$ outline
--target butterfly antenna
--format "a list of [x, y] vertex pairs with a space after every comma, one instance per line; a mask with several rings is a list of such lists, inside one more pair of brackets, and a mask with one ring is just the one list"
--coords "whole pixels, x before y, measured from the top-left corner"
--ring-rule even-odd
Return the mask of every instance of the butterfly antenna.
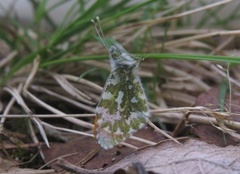
[[99, 26], [100, 33], [102, 37], [103, 38], [104, 38], [103, 29], [102, 31], [101, 21], [99, 17], [97, 15], [96, 19], [98, 23], [98, 28]]
[[104, 48], [105, 46], [107, 50], [108, 48], [106, 44], [106, 42], [105, 44], [103, 37], [104, 39], [104, 35], [102, 30], [100, 18], [97, 16], [96, 19], [96, 23], [95, 20], [91, 19], [91, 21], [93, 24], [96, 32], [100, 40], [104, 46]]

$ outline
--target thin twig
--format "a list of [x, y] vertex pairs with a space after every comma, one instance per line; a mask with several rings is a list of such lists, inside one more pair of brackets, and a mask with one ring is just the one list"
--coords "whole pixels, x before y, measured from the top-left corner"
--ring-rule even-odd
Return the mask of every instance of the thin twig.
[[[15, 97], [12, 96], [11, 100], [10, 101], [7, 105], [3, 113], [3, 117], [1, 118], [0, 125], [0, 133], [2, 133], [3, 129], [4, 123], [6, 120], [7, 116], [10, 111], [12, 107], [16, 101]], [[22, 85], [20, 84], [19, 84], [17, 90], [19, 93], [22, 89]]]
[[90, 105], [95, 105], [95, 103], [91, 101], [90, 102], [91, 98], [78, 89], [76, 88], [70, 83], [61, 75], [55, 73], [51, 73], [52, 76], [64, 90], [75, 98], [78, 99], [78, 100]]
[[129, 138], [133, 140], [134, 140], [150, 145], [156, 145], [157, 143], [144, 139], [134, 136], [130, 136]]
[[[90, 106], [79, 102], [68, 97], [66, 97], [61, 94], [59, 94], [41, 86], [31, 85], [31, 89], [32, 89], [39, 92], [44, 92], [44, 93], [57, 98], [69, 103], [74, 105], [80, 108], [90, 112], [95, 112], [95, 108], [94, 108]], [[53, 112], [57, 114], [59, 112]], [[40, 101], [39, 99], [38, 101]]]
[[88, 80], [81, 78], [68, 74], [63, 74], [62, 76], [69, 80], [80, 83], [81, 84], [83, 84], [89, 87], [94, 89], [94, 91], [101, 93], [103, 88], [96, 84]]
[[[231, 31], [220, 31], [209, 33], [203, 34], [187, 37], [186, 37], [179, 39], [167, 42], [166, 42], [163, 44], [167, 47], [172, 46], [181, 46], [186, 42], [190, 42], [188, 41], [203, 39], [216, 36], [231, 36], [240, 35], [240, 30], [233, 30]], [[156, 48], [161, 48], [162, 46], [162, 44], [158, 44], [160, 45], [156, 45]]]
[[18, 52], [16, 51], [12, 51], [12, 52], [8, 54], [4, 59], [3, 57], [1, 61], [0, 59], [0, 68], [4, 66], [5, 65], [10, 61], [16, 56]]
[[86, 155], [83, 159], [80, 159], [82, 160], [75, 165], [79, 165], [78, 164], [84, 165], [89, 162], [92, 158], [98, 154], [98, 150], [95, 149], [93, 150]]
[[79, 153], [80, 152], [75, 152], [73, 153], [72, 153], [60, 156], [53, 159], [47, 162], [39, 168], [37, 169], [40, 170], [41, 170], [50, 164], [56, 161], [60, 158], [69, 157], [69, 156], [78, 155]]
[[59, 158], [57, 162], [57, 165], [63, 169], [68, 171], [72, 173], [80, 174], [84, 173], [85, 174], [110, 174], [115, 172], [113, 171], [109, 171], [111, 172], [106, 171], [90, 170], [79, 167], [72, 164], [61, 158]]
[[[33, 101], [39, 105], [52, 112], [58, 114], [66, 115], [65, 113], [49, 105], [38, 98], [28, 91], [25, 91], [26, 96], [30, 98]], [[93, 125], [89, 123], [75, 118], [69, 117], [64, 117], [64, 119], [68, 121], [78, 125], [84, 127], [92, 129], [93, 127]]]
[[[69, 114], [65, 115], [59, 114], [45, 114], [47, 115], [39, 114], [32, 114], [31, 117], [40, 118], [55, 118], [70, 117], [82, 118], [83, 116], [83, 118], [88, 117], [94, 117], [97, 115], [95, 114]], [[0, 118], [29, 118], [29, 115], [23, 114], [14, 114], [8, 115], [2, 114], [1, 116], [0, 114]]]
[[158, 132], [168, 138], [179, 144], [182, 144], [179, 142], [174, 138], [163, 131], [156, 126], [149, 120], [148, 119], [147, 123]]

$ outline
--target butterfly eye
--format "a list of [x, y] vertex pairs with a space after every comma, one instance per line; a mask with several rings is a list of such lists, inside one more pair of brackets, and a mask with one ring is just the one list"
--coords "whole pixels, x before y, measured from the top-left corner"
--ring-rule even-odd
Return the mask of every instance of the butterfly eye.
[[120, 56], [121, 54], [117, 48], [116, 46], [111, 46], [109, 50], [109, 51], [113, 58], [116, 58]]

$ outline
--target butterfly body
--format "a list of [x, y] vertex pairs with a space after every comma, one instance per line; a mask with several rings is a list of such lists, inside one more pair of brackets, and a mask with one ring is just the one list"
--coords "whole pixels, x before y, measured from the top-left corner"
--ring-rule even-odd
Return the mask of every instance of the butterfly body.
[[102, 93], [101, 98], [96, 109], [95, 133], [96, 138], [98, 142], [103, 148], [108, 149], [120, 143], [130, 136], [130, 135], [143, 127], [146, 123], [148, 116], [150, 116], [149, 111], [147, 104], [147, 99], [139, 77], [137, 73], [138, 71], [139, 58], [135, 56], [128, 53], [119, 43], [113, 42], [109, 49], [110, 60], [111, 66], [111, 72], [107, 80]]

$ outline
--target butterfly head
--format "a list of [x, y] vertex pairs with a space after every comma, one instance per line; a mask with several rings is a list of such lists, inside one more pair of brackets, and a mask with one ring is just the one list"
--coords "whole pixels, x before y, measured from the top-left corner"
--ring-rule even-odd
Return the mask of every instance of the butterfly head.
[[108, 38], [105, 38], [103, 34], [101, 25], [100, 18], [98, 17], [96, 17], [96, 23], [93, 19], [91, 20], [94, 25], [94, 27], [99, 38], [102, 43], [106, 48], [109, 52], [112, 69], [114, 69], [118, 67], [122, 67], [126, 69], [131, 69], [137, 66], [140, 60], [139, 57], [136, 56], [128, 53], [120, 44], [113, 40]]
[[136, 60], [136, 56], [129, 54], [121, 45], [116, 42], [109, 47], [109, 53], [110, 55], [112, 68], [119, 67], [119, 66], [124, 67], [128, 69], [130, 69], [136, 67], [138, 65], [138, 61]]

